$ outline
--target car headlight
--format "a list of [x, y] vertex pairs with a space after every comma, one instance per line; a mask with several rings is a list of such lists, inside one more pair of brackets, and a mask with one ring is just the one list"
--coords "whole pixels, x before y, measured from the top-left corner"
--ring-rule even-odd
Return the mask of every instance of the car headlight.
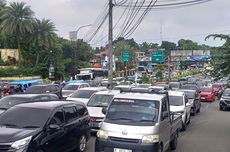
[[108, 138], [108, 132], [103, 130], [99, 130], [97, 133], [97, 137], [99, 138], [106, 139]]
[[11, 147], [17, 150], [18, 150], [27, 146], [31, 140], [32, 138], [32, 136], [29, 136], [29, 137], [16, 141], [11, 145]]
[[142, 138], [142, 143], [148, 144], [151, 143], [155, 143], [159, 142], [159, 135], [144, 135]]

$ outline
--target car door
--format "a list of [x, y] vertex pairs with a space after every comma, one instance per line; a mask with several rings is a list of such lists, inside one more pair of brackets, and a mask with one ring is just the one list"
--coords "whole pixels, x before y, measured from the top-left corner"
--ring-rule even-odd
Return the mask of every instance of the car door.
[[162, 136], [163, 145], [164, 145], [163, 149], [167, 149], [168, 145], [169, 147], [170, 137], [170, 132], [171, 128], [170, 123], [169, 110], [169, 106], [166, 98], [165, 97], [162, 101], [161, 117], [160, 128], [160, 132]]
[[[188, 99], [186, 95], [183, 95], [184, 100], [185, 104], [185, 107], [187, 115], [187, 121], [191, 120], [190, 119], [191, 107], [191, 105], [188, 101]], [[187, 123], [187, 122], [186, 121], [186, 123]]]
[[78, 137], [80, 133], [81, 121], [77, 118], [79, 117], [78, 114], [76, 107], [77, 106], [66, 106], [68, 107], [64, 107], [64, 113], [66, 125], [65, 123], [64, 127], [66, 135], [67, 138], [65, 139], [69, 142], [68, 143], [67, 149], [72, 149], [76, 148], [77, 141], [77, 137]]
[[86, 107], [81, 105], [77, 105], [76, 107], [78, 115], [78, 119], [81, 123], [79, 124], [80, 128], [80, 133], [84, 133], [86, 136], [90, 131], [90, 126], [89, 124], [90, 118], [88, 114], [88, 112]]
[[[64, 125], [65, 123], [63, 110], [64, 109], [60, 108], [56, 110], [55, 111], [48, 122], [45, 128], [46, 128], [44, 132], [43, 139], [41, 140], [41, 144], [43, 148], [44, 146], [45, 151], [52, 152], [61, 152], [65, 151], [65, 147], [67, 143], [66, 138], [65, 130], [64, 129]], [[57, 126], [57, 128], [54, 128], [50, 126]]]

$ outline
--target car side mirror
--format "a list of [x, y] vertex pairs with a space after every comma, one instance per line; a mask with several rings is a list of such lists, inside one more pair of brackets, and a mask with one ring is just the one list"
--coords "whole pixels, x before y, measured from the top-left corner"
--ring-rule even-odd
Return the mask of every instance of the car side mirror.
[[102, 109], [102, 113], [105, 115], [106, 115], [108, 108], [107, 107], [103, 107]]
[[58, 125], [54, 124], [50, 124], [49, 127], [49, 129], [54, 130], [59, 130], [61, 127]]

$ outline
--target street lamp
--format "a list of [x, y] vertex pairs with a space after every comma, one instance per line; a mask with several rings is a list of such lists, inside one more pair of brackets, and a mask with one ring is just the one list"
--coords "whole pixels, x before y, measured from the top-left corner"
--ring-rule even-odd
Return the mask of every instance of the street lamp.
[[75, 60], [74, 65], [75, 70], [76, 68], [76, 53], [79, 48], [78, 42], [78, 38], [77, 35], [78, 37], [78, 32], [83, 28], [87, 27], [92, 26], [92, 24], [89, 24], [81, 26], [77, 29], [75, 34], [77, 34], [75, 36], [77, 44], [77, 50], [75, 50], [74, 59]]

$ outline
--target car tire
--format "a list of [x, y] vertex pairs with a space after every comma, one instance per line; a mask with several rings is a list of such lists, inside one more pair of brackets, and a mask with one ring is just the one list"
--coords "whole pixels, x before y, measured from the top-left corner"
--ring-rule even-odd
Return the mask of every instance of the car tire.
[[224, 110], [223, 107], [220, 106], [219, 108], [221, 112], [222, 111]]
[[190, 124], [191, 120], [191, 116], [190, 114], [189, 120], [187, 124]]
[[82, 134], [78, 140], [77, 147], [77, 151], [80, 152], [84, 152], [86, 150], [87, 140], [86, 136], [83, 134], [83, 136]]
[[159, 144], [158, 151], [159, 152], [163, 152], [163, 148], [162, 145]]
[[182, 122], [182, 126], [181, 131], [186, 131], [187, 123], [186, 124], [187, 120], [186, 118], [185, 123]]
[[174, 134], [174, 137], [172, 141], [170, 143], [170, 148], [171, 150], [175, 150], [177, 146], [178, 140], [178, 133], [177, 131], [175, 136]]

